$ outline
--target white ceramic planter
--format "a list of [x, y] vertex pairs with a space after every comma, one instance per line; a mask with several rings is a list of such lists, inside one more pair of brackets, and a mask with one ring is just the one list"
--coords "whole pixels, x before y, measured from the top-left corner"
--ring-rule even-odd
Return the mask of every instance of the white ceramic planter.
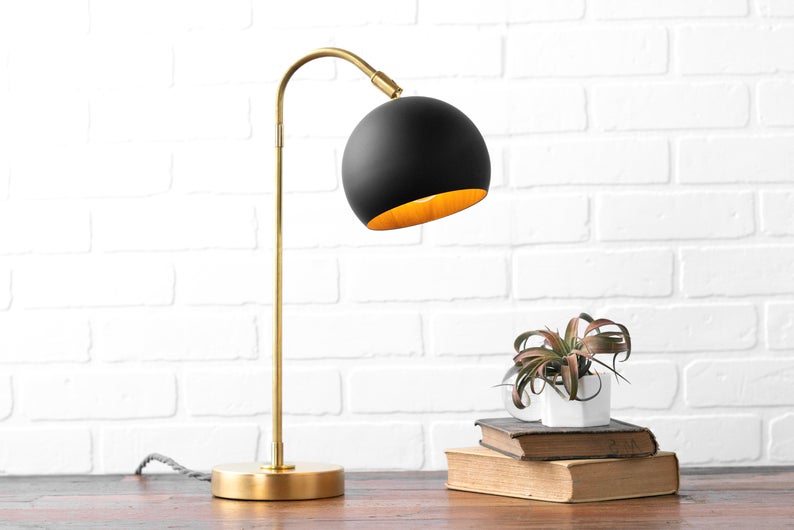
[[502, 389], [502, 397], [504, 406], [508, 413], [515, 418], [524, 421], [536, 421], [541, 419], [541, 395], [532, 395], [525, 390], [522, 402], [525, 404], [530, 403], [525, 409], [518, 409], [514, 404], [512, 400], [512, 385], [519, 370], [515, 365], [512, 368], [508, 370], [503, 378], [501, 389]]
[[[606, 425], [610, 424], [611, 408], [611, 379], [609, 375], [601, 374], [601, 390], [596, 397], [587, 401], [572, 401], [561, 398], [553, 389], [546, 387], [542, 393], [542, 407], [541, 418], [542, 424], [551, 427], [588, 427]], [[579, 381], [578, 396], [582, 398], [590, 397], [598, 391], [599, 381], [596, 375], [583, 376]]]

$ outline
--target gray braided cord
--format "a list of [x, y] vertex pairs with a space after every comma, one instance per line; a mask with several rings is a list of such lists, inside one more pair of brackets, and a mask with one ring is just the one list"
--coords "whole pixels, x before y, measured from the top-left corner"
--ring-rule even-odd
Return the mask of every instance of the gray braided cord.
[[171, 458], [157, 453], [151, 453], [143, 459], [143, 460], [136, 469], [134, 473], [136, 475], [141, 475], [144, 467], [152, 461], [155, 460], [169, 466], [179, 473], [198, 480], [207, 481], [211, 481], [211, 473], [205, 473], [188, 469], [178, 463]]

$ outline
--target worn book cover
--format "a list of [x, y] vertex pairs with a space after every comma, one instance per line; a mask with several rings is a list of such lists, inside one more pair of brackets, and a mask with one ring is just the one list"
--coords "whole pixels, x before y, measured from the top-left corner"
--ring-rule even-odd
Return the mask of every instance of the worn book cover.
[[650, 457], [625, 458], [531, 461], [521, 461], [483, 447], [470, 447], [447, 450], [448, 468], [448, 480], [446, 485], [449, 489], [546, 501], [567, 503], [588, 502], [662, 495], [676, 493], [679, 488], [679, 462], [674, 452], [659, 452]]
[[474, 423], [482, 428], [482, 445], [512, 457], [524, 460], [554, 460], [650, 456], [658, 452], [658, 444], [652, 432], [647, 428], [612, 419], [610, 424], [605, 426], [573, 428], [547, 427], [538, 422], [526, 422], [511, 418], [491, 418], [478, 420]]

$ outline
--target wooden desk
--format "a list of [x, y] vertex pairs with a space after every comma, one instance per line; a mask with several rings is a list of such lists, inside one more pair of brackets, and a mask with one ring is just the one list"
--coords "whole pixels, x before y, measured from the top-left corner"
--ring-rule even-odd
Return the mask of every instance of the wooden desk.
[[585, 504], [568, 505], [452, 491], [444, 489], [446, 472], [348, 473], [345, 497], [314, 501], [284, 502], [250, 502], [216, 499], [210, 495], [209, 484], [177, 475], [0, 477], [0, 528], [252, 528], [256, 527], [381, 528], [387, 527], [422, 528], [427, 526], [471, 528], [530, 527], [559, 528], [657, 528], [661, 527], [714, 528], [773, 528], [794, 527], [794, 468], [748, 468], [687, 470], [682, 473], [682, 488], [679, 495]]

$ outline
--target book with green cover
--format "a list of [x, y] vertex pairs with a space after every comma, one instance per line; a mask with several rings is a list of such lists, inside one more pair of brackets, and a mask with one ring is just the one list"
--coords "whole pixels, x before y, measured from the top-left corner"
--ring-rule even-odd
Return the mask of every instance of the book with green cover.
[[481, 445], [519, 460], [558, 460], [604, 458], [642, 457], [654, 455], [658, 450], [658, 444], [653, 434], [648, 428], [613, 419], [609, 425], [604, 426], [575, 428], [547, 427], [538, 422], [526, 422], [513, 418], [490, 418], [478, 420], [474, 423], [482, 428]]

